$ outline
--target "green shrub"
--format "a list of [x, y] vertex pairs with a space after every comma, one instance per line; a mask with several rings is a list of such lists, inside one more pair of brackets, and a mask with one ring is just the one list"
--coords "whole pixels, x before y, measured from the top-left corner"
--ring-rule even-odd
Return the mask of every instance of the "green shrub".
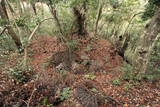
[[115, 85], [120, 85], [121, 83], [119, 79], [116, 79], [112, 81], [112, 84]]
[[124, 67], [123, 65], [122, 69], [124, 72], [123, 77], [122, 75], [122, 79], [127, 80], [133, 80], [134, 76], [133, 70], [132, 66], [128, 64], [124, 64]]
[[10, 68], [8, 72], [11, 77], [16, 80], [20, 82], [25, 81], [26, 77], [22, 74], [25, 73], [23, 71], [11, 68]]
[[53, 107], [53, 105], [48, 103], [48, 98], [46, 97], [44, 97], [43, 101], [42, 99], [42, 104], [46, 107]]

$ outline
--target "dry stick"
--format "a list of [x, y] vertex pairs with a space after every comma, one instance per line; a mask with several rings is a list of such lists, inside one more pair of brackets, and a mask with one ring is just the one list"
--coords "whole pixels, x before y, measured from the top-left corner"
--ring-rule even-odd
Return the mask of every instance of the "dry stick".
[[[22, 99], [22, 101], [28, 106], [26, 107], [30, 107], [30, 103], [34, 94], [35, 93], [37, 89], [36, 90], [35, 82], [34, 84], [34, 88], [32, 92], [30, 97], [29, 97], [28, 101], [26, 101]], [[41, 75], [39, 74], [35, 80], [38, 80]]]
[[34, 88], [28, 101], [27, 106], [28, 107], [30, 106], [30, 103], [34, 94], [36, 90], [36, 87], [34, 83]]
[[28, 45], [29, 43], [37, 30], [41, 24], [45, 21], [51, 19], [55, 19], [53, 18], [47, 18], [45, 19], [38, 23], [38, 24], [34, 29], [29, 37], [28, 41]]
[[28, 104], [25, 100], [21, 99], [19, 100], [22, 100], [27, 106], [28, 107]]
[[6, 31], [7, 27], [5, 27], [0, 34], [0, 36]]
[[[30, 103], [34, 94], [36, 91], [36, 89], [37, 91], [36, 86], [34, 82], [34, 88], [28, 101], [27, 106], [28, 107], [30, 106]], [[36, 80], [38, 80], [41, 75], [42, 74], [38, 74]]]
[[5, 26], [1, 33], [0, 32], [0, 37], [4, 32], [5, 34], [5, 30], [6, 32], [7, 28], [13, 26], [11, 25], [5, 25]]

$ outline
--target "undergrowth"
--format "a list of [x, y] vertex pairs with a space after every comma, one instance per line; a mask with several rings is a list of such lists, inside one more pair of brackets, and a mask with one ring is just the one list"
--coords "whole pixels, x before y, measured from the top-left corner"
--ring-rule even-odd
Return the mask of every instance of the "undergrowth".
[[27, 82], [33, 78], [33, 76], [34, 72], [32, 71], [34, 71], [32, 67], [27, 67], [29, 68], [25, 69], [19, 65], [18, 64], [12, 68], [9, 68], [9, 70], [7, 72], [10, 77], [11, 78], [17, 82], [22, 83]]

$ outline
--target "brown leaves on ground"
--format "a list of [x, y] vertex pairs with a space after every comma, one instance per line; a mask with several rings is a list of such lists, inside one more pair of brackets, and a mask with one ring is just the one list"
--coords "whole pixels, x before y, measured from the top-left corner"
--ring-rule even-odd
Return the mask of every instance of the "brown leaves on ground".
[[[72, 56], [74, 57], [71, 63], [71, 72], [66, 71], [68, 70], [60, 72], [63, 65], [63, 60], [59, 61], [58, 65], [51, 67], [47, 67], [48, 63], [54, 55], [59, 52], [66, 51], [67, 47], [64, 43], [59, 43], [57, 37], [45, 36], [40, 36], [33, 41], [29, 48], [29, 56], [31, 60], [30, 63], [34, 69], [38, 77], [34, 79], [23, 84], [17, 84], [16, 87], [14, 82], [9, 82], [9, 78], [4, 74], [0, 73], [1, 80], [2, 86], [5, 85], [9, 87], [3, 88], [3, 90], [0, 86], [0, 103], [2, 106], [19, 105], [25, 107], [29, 101], [30, 106], [35, 106], [44, 107], [50, 104], [59, 107], [99, 107], [97, 106], [106, 107], [140, 107], [144, 106], [151, 107], [159, 107], [160, 103], [160, 93], [159, 89], [152, 84], [148, 82], [142, 82], [133, 85], [124, 81], [121, 81], [120, 85], [116, 85], [112, 84], [112, 81], [118, 79], [122, 74], [120, 67], [123, 63], [122, 58], [117, 54], [116, 50], [107, 40], [90, 38], [90, 37], [83, 39], [76, 39], [78, 44], [74, 45]], [[60, 100], [63, 95], [59, 93], [62, 92], [64, 88], [68, 88], [69, 87], [72, 91], [71, 96], [66, 99]], [[19, 57], [13, 57], [6, 61], [6, 66], [10, 66], [8, 64], [12, 64], [13, 61]], [[57, 54], [57, 56], [62, 58], [64, 55]], [[51, 60], [54, 61], [55, 57]], [[7, 85], [10, 83], [11, 85]], [[56, 71], [54, 70], [59, 69]], [[3, 83], [6, 82], [6, 84]], [[1, 66], [5, 65], [0, 65]]]

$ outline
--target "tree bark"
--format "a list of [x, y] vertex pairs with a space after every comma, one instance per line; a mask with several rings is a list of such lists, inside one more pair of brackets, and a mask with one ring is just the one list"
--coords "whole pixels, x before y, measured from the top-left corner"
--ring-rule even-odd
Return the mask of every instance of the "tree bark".
[[[14, 41], [14, 42], [16, 45], [19, 51], [20, 49], [21, 51], [22, 45], [22, 44], [19, 37], [17, 35], [14, 31], [12, 27], [10, 26], [7, 27], [8, 33]], [[6, 21], [6, 24], [10, 25], [9, 18], [7, 12], [6, 5], [5, 4], [5, 0], [2, 0], [0, 3], [0, 15], [2, 19], [2, 20]]]
[[37, 11], [35, 3], [31, 3], [33, 10], [35, 15], [37, 15]]
[[98, 10], [98, 13], [95, 25], [95, 30], [94, 34], [96, 35], [97, 34], [98, 24], [100, 19], [101, 13], [102, 15], [103, 4], [100, 4], [100, 6]]
[[54, 6], [52, 5], [54, 5], [52, 1], [50, 0], [49, 0], [49, 4], [47, 4], [50, 10], [52, 15], [54, 18], [56, 22], [60, 32], [63, 37], [64, 35], [64, 34], [59, 20], [57, 16], [57, 12]]
[[78, 33], [77, 31], [78, 35], [86, 35], [87, 33], [87, 31], [85, 27], [86, 14], [86, 10], [87, 12], [85, 1], [82, 8], [84, 10], [83, 14], [79, 8], [75, 6], [74, 8], [73, 6], [73, 12], [76, 18], [76, 23], [78, 31]]
[[122, 38], [124, 38], [123, 44], [122, 44], [120, 52], [121, 56], [124, 57], [125, 52], [128, 47], [128, 43], [130, 40], [130, 36], [127, 32], [134, 18], [138, 15], [144, 12], [140, 12], [135, 14], [134, 14], [128, 24], [128, 25], [125, 30], [124, 35], [123, 33]]
[[150, 58], [151, 51], [153, 50], [153, 45], [158, 36], [158, 35], [160, 32], [160, 9], [153, 17], [150, 22], [150, 23], [146, 25], [146, 29], [143, 36], [140, 39], [139, 47], [137, 47], [135, 52], [136, 58], [135, 57], [136, 61], [134, 64], [134, 67], [137, 68], [136, 70], [143, 74], [147, 72], [148, 63]]

